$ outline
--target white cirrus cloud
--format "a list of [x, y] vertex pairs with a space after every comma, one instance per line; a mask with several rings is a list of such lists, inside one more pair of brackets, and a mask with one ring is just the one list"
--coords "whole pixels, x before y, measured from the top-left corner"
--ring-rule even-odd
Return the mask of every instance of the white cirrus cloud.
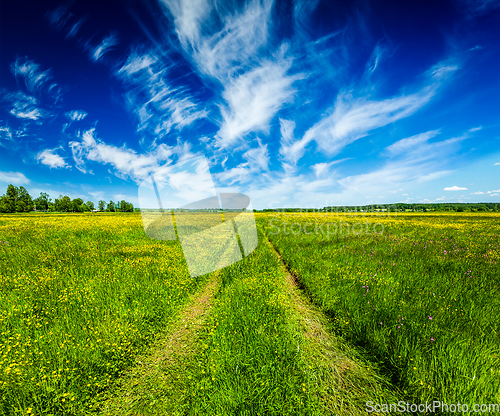
[[84, 119], [88, 114], [88, 113], [82, 110], [71, 110], [73, 111], [66, 112], [65, 115], [69, 120], [74, 121], [79, 121]]
[[445, 187], [444, 190], [447, 191], [453, 191], [466, 190], [469, 188], [454, 186], [450, 187]]
[[73, 38], [77, 33], [84, 22], [85, 22], [86, 18], [81, 18], [72, 24], [70, 28], [68, 29], [66, 37], [69, 38]]
[[0, 126], [0, 146], [4, 146], [3, 141], [12, 141], [13, 139], [13, 133], [10, 127], [8, 126]]
[[290, 62], [285, 61], [277, 62], [268, 61], [229, 82], [222, 94], [227, 105], [220, 107], [222, 118], [222, 125], [217, 135], [217, 143], [222, 148], [232, 147], [247, 134], [254, 131], [269, 132], [269, 122], [284, 104], [291, 101], [295, 91], [291, 86], [298, 76], [287, 76], [286, 73], [290, 66]]
[[41, 89], [51, 78], [50, 69], [42, 71], [40, 65], [31, 60], [26, 57], [18, 57], [10, 66], [11, 71], [16, 78], [17, 79], [21, 79], [24, 83], [28, 92], [31, 94], [35, 94], [39, 93]]
[[267, 44], [269, 35], [269, 28], [271, 24], [271, 17], [272, 1], [266, 0], [262, 1], [250, 1], [241, 12], [229, 13], [221, 16], [225, 24], [223, 28], [203, 37], [196, 46], [193, 56], [200, 70], [204, 73], [219, 80], [224, 83], [242, 69], [248, 66], [252, 67], [259, 49]]
[[294, 134], [294, 130], [296, 126], [295, 122], [291, 120], [280, 119], [280, 126], [281, 138], [280, 140], [281, 146], [279, 151], [286, 164], [295, 165], [300, 158], [304, 155], [306, 145], [309, 143], [303, 139], [295, 140]]
[[342, 162], [346, 160], [348, 160], [348, 158], [343, 158], [345, 159], [336, 160], [329, 162], [317, 163], [311, 166], [317, 178], [324, 176], [330, 173], [330, 169], [332, 166]]
[[386, 151], [391, 155], [396, 155], [408, 152], [414, 150], [418, 146], [426, 143], [429, 139], [434, 137], [440, 133], [439, 129], [415, 135], [408, 138], [402, 139], [386, 147]]
[[200, 34], [203, 23], [209, 16], [212, 9], [210, 2], [206, 0], [161, 0], [160, 3], [164, 5], [173, 18], [176, 33], [180, 41], [184, 48], [187, 48], [191, 45], [196, 45], [200, 38]]
[[139, 154], [135, 151], [124, 146], [120, 147], [106, 144], [96, 137], [95, 127], [84, 132], [80, 136], [82, 141], [72, 141], [69, 143], [77, 169], [86, 174], [87, 172], [86, 162], [90, 161], [113, 166], [115, 170], [114, 174], [118, 177], [125, 179], [130, 178], [137, 183], [141, 182], [152, 172], [156, 171], [162, 166], [171, 163], [175, 154], [178, 162], [198, 155], [191, 152], [189, 143], [179, 143], [174, 147], [163, 144], [156, 146], [149, 152], [145, 154]]
[[435, 92], [435, 88], [427, 87], [418, 92], [408, 95], [403, 95], [379, 101], [369, 100], [365, 98], [355, 98], [350, 94], [345, 92], [338, 95], [332, 114], [319, 121], [304, 134], [304, 142], [316, 141], [319, 148], [329, 155], [338, 154], [344, 147], [365, 136], [371, 131], [411, 115], [430, 101]]
[[62, 168], [69, 167], [66, 162], [65, 159], [56, 153], [57, 149], [46, 149], [41, 152], [37, 155], [36, 160], [43, 164], [48, 166], [51, 168]]
[[9, 113], [18, 118], [24, 119], [37, 120], [47, 115], [47, 112], [39, 108], [39, 103], [37, 99], [20, 91], [12, 93], [6, 93], [2, 96], [4, 100], [10, 103]]
[[173, 129], [180, 130], [191, 125], [200, 119], [207, 118], [208, 112], [201, 105], [189, 92], [187, 88], [180, 86], [174, 88], [170, 73], [172, 66], [168, 59], [151, 51], [142, 52], [135, 50], [130, 53], [125, 62], [116, 73], [117, 77], [121, 79], [128, 90], [125, 97], [128, 108], [138, 119], [138, 131], [148, 131], [157, 139], [161, 139]]
[[484, 192], [479, 191], [471, 193], [473, 195], [480, 195], [484, 194]]
[[268, 170], [269, 158], [269, 154], [267, 144], [263, 145], [260, 139], [258, 139], [258, 147], [252, 148], [244, 153], [243, 156], [247, 161], [252, 169]]
[[0, 181], [6, 183], [16, 185], [30, 184], [30, 181], [23, 173], [19, 172], [10, 172], [0, 171]]
[[89, 50], [91, 59], [96, 62], [103, 58], [103, 56], [111, 50], [114, 46], [118, 44], [118, 39], [116, 33], [112, 33], [105, 37], [98, 45], [94, 46], [87, 45], [87, 49]]
[[[255, 173], [260, 172], [266, 175], [269, 171], [269, 154], [267, 144], [263, 145], [260, 139], [257, 139], [258, 147], [252, 148], [248, 150], [241, 156], [247, 161], [229, 169], [226, 169], [222, 172], [216, 175], [217, 179], [226, 186], [239, 182], [240, 184], [245, 183], [250, 181]], [[226, 160], [222, 163], [225, 164]]]

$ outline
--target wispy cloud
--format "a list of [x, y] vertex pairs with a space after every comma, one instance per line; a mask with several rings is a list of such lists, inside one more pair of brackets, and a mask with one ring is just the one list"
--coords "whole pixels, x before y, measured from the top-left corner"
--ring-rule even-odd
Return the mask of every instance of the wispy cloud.
[[6, 183], [16, 185], [21, 185], [28, 184], [31, 182], [30, 181], [23, 173], [19, 172], [10, 172], [0, 171], [0, 181]]
[[221, 107], [222, 125], [218, 133], [218, 145], [222, 148], [231, 147], [247, 134], [254, 131], [268, 132], [270, 121], [283, 105], [292, 99], [294, 92], [292, 85], [297, 78], [285, 75], [291, 63], [283, 60], [282, 62], [267, 62], [256, 68], [251, 70], [229, 82], [222, 95], [227, 104]]
[[250, 149], [243, 154], [243, 158], [245, 158], [252, 169], [254, 169], [257, 167], [262, 170], [268, 170], [269, 158], [269, 154], [267, 144], [263, 145], [259, 138], [258, 140], [258, 147]]
[[271, 15], [272, 1], [266, 0], [262, 1], [250, 1], [241, 12], [222, 16], [225, 23], [223, 29], [203, 38], [198, 48], [199, 52], [195, 53], [194, 57], [201, 71], [222, 81], [234, 76], [237, 72], [251, 63], [258, 55], [258, 49], [264, 46], [268, 42], [269, 28], [271, 21]]
[[187, 48], [191, 45], [196, 45], [199, 40], [202, 24], [209, 15], [211, 11], [212, 7], [209, 1], [203, 0], [161, 0], [161, 2], [171, 14], [173, 18], [177, 35], [182, 45]]
[[11, 130], [9, 126], [0, 126], [0, 146], [6, 146], [5, 141], [12, 141], [13, 139], [13, 135]]
[[18, 57], [10, 66], [11, 71], [17, 80], [22, 80], [24, 83], [28, 92], [32, 95], [38, 94], [43, 86], [49, 82], [51, 78], [50, 70], [42, 71], [40, 65], [31, 60], [26, 57]]
[[114, 46], [118, 44], [118, 39], [116, 33], [112, 33], [107, 36], [96, 46], [92, 46], [88, 45], [87, 47], [89, 50], [91, 59], [96, 62], [103, 58], [103, 56], [111, 50], [112, 50]]
[[36, 160], [43, 164], [48, 166], [51, 168], [64, 168], [69, 167], [66, 162], [65, 159], [55, 152], [59, 149], [46, 149], [41, 152], [37, 155]]
[[200, 119], [207, 117], [208, 111], [202, 107], [197, 100], [192, 97], [187, 88], [181, 86], [175, 87], [170, 78], [171, 65], [168, 60], [152, 51], [140, 52], [136, 50], [130, 53], [125, 63], [116, 71], [116, 75], [123, 81], [128, 90], [126, 97], [128, 107], [136, 116], [139, 122], [138, 131], [148, 131], [157, 139], [161, 139], [173, 128], [180, 130]]
[[311, 166], [317, 178], [324, 176], [330, 172], [330, 168], [335, 164], [339, 163], [344, 160], [341, 160], [337, 161], [319, 163], [315, 164]]
[[46, 16], [52, 26], [58, 29], [60, 29], [67, 23], [68, 19], [72, 17], [72, 15], [69, 11], [70, 3], [66, 3], [59, 6], [47, 12]]
[[163, 0], [163, 4], [167, 7], [168, 13], [172, 16], [176, 33], [183, 48], [198, 67], [199, 71], [224, 83], [236, 73], [247, 66], [251, 61], [256, 59], [258, 49], [266, 44], [268, 40], [268, 32], [271, 20], [272, 1], [268, 0], [261, 1], [253, 0], [244, 5], [241, 10], [235, 10], [221, 4], [213, 7], [212, 2], [204, 0]]
[[221, 126], [216, 139], [217, 146], [224, 149], [235, 145], [251, 132], [268, 132], [270, 121], [283, 105], [291, 100], [294, 92], [291, 86], [298, 76], [289, 76], [287, 72], [291, 65], [291, 60], [284, 58], [286, 47], [273, 51], [271, 47], [263, 56], [262, 51], [269, 43], [269, 30], [272, 24], [271, 15], [273, 2], [268, 0], [261, 1], [253, 0], [236, 10], [220, 4], [215, 7], [209, 1], [198, 1], [190, 2], [170, 0], [162, 1], [173, 20], [177, 36], [188, 58], [201, 74], [218, 81], [222, 87], [222, 98], [226, 103], [220, 105]]
[[280, 130], [281, 136], [280, 143], [281, 141], [280, 153], [286, 163], [291, 163], [289, 164], [295, 165], [297, 162], [303, 155], [305, 151], [305, 146], [309, 143], [303, 140], [296, 140], [294, 136], [294, 130], [296, 126], [295, 122], [291, 120], [280, 119]]
[[77, 34], [80, 29], [80, 28], [85, 21], [87, 19], [83, 18], [81, 18], [75, 22], [69, 27], [66, 37], [68, 38], [72, 38]]
[[466, 190], [469, 188], [454, 186], [450, 187], [445, 187], [444, 190], [447, 191], [455, 191]]
[[181, 144], [172, 147], [161, 144], [157, 146], [151, 151], [146, 154], [139, 154], [135, 151], [124, 146], [119, 148], [115, 146], [106, 144], [100, 140], [96, 138], [95, 127], [84, 132], [81, 136], [81, 141], [73, 141], [69, 143], [77, 167], [83, 174], [87, 172], [86, 162], [89, 161], [112, 165], [115, 170], [115, 175], [124, 179], [131, 178], [135, 181], [138, 182], [144, 179], [152, 172], [156, 170], [162, 165], [166, 163], [170, 163], [175, 155], [180, 159], [193, 156], [189, 151], [189, 146]]
[[480, 191], [471, 193], [473, 195], [481, 195], [485, 193], [483, 192]]
[[402, 154], [414, 149], [419, 146], [427, 142], [429, 139], [434, 137], [440, 133], [439, 129], [427, 132], [418, 134], [414, 136], [400, 140], [387, 147], [386, 150], [389, 154], [394, 155]]
[[237, 182], [241, 184], [246, 183], [251, 180], [254, 174], [258, 172], [267, 172], [269, 169], [269, 154], [267, 144], [263, 145], [260, 139], [257, 139], [258, 146], [248, 150], [242, 155], [246, 162], [240, 164], [235, 167], [227, 169], [215, 176], [226, 186], [231, 185]]
[[73, 111], [66, 112], [65, 115], [70, 121], [79, 121], [84, 119], [88, 114], [88, 113], [82, 110], [71, 110]]
[[458, 64], [451, 61], [446, 61], [444, 62], [440, 62], [432, 67], [428, 72], [427, 70], [427, 75], [432, 79], [438, 81], [442, 81], [451, 76], [460, 68]]
[[381, 43], [379, 42], [375, 47], [369, 60], [366, 67], [367, 74], [371, 74], [376, 71], [376, 70], [379, 66], [384, 58], [388, 53], [388, 48]]
[[417, 93], [408, 95], [403, 95], [379, 101], [369, 100], [365, 98], [354, 98], [350, 93], [341, 93], [337, 98], [333, 113], [317, 123], [305, 133], [304, 138], [307, 142], [315, 140], [321, 150], [330, 155], [334, 155], [338, 153], [347, 145], [365, 136], [371, 131], [406, 117], [414, 113], [427, 103], [431, 99], [435, 92], [433, 88], [427, 87]]
[[18, 91], [19, 92], [12, 93], [8, 92], [3, 94], [3, 100], [9, 103], [10, 105], [9, 113], [18, 118], [24, 119], [37, 120], [48, 114], [45, 111], [39, 108], [39, 104], [37, 99], [22, 92]]
[[500, 165], [500, 162], [496, 163], [494, 163], [494, 166]]
[[50, 25], [54, 28], [58, 30], [66, 29], [66, 38], [73, 38], [78, 32], [83, 23], [86, 21], [86, 17], [81, 18], [77, 18], [69, 9], [72, 3], [71, 1], [66, 3], [48, 11], [46, 15]]

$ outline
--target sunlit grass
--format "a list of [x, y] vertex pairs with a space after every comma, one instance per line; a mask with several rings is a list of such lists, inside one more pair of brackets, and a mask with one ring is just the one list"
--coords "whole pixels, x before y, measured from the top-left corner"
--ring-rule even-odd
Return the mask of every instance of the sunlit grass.
[[80, 414], [97, 406], [101, 394], [123, 370], [132, 363], [137, 352], [149, 345], [159, 330], [165, 330], [169, 321], [185, 300], [188, 294], [195, 290], [203, 279], [191, 279], [185, 266], [181, 246], [176, 242], [151, 240], [144, 235], [139, 214], [73, 215], [1, 215], [0, 220], [0, 285], [2, 295], [0, 299], [0, 414], [25, 414], [28, 408], [34, 413]]
[[[318, 214], [259, 215], [259, 222], [265, 226], [269, 235], [289, 266], [300, 278], [309, 294], [335, 322], [336, 332], [384, 363], [387, 372], [415, 403], [437, 400], [453, 403], [500, 402], [500, 298], [497, 293], [500, 280], [500, 214], [437, 214], [385, 216]], [[315, 226], [328, 223], [340, 225], [340, 221], [351, 226], [349, 234], [332, 233], [329, 237]], [[365, 233], [365, 222], [379, 224], [378, 233]], [[351, 228], [354, 223], [364, 224], [359, 227]], [[304, 229], [306, 223], [312, 224]]]
[[[157, 385], [146, 405], [151, 414], [270, 414], [283, 415], [361, 414], [366, 400], [378, 403], [397, 401], [396, 396], [417, 403], [436, 400], [452, 403], [500, 402], [499, 300], [500, 220], [499, 214], [411, 214], [394, 216], [257, 214], [260, 245], [250, 256], [218, 272], [219, 286], [201, 331], [190, 341], [189, 354], [165, 367], [164, 385]], [[166, 335], [189, 296], [203, 286], [208, 277], [190, 278], [179, 242], [147, 239], [139, 214], [0, 215], [0, 414], [53, 414], [76, 415], [99, 413], [111, 388], [162, 333]], [[329, 318], [324, 330], [331, 331], [332, 359], [341, 360], [334, 372], [317, 350], [318, 346], [306, 333], [303, 307], [298, 307], [287, 285], [284, 268], [266, 241], [266, 234], [282, 255], [287, 266], [300, 278], [305, 292]], [[337, 234], [324, 235], [327, 222], [337, 224]], [[366, 233], [366, 223], [378, 223], [377, 232]], [[339, 234], [342, 219], [344, 234]]]

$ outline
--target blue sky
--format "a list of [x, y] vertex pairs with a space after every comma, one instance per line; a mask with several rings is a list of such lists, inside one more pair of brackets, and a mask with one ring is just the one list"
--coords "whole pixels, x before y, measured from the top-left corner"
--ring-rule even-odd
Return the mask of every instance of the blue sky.
[[284, 2], [260, 1], [215, 2], [207, 0], [164, 0], [137, 2], [128, 1], [89, 2], [20, 1], [2, 4], [0, 50], [0, 194], [11, 183], [25, 186], [33, 197], [47, 191], [53, 199], [62, 194], [94, 201], [125, 199], [137, 205], [137, 188], [148, 175], [164, 166], [200, 155], [207, 157], [217, 190], [245, 193], [251, 197], [254, 208], [294, 206], [311, 207], [403, 202], [500, 202], [500, 3], [496, 1], [306, 1]]

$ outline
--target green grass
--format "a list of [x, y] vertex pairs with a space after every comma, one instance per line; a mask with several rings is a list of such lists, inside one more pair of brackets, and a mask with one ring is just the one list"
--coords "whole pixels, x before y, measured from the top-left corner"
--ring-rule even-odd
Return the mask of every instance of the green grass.
[[331, 360], [343, 367], [342, 371], [324, 362], [325, 357], [319, 354], [317, 342], [306, 337], [293, 292], [286, 282], [286, 271], [264, 236], [260, 234], [260, 245], [253, 253], [241, 261], [220, 271], [220, 285], [203, 330], [189, 347], [191, 358], [162, 366], [155, 386], [149, 381], [150, 397], [139, 399], [126, 415], [178, 415], [303, 415], [364, 414], [365, 402], [373, 398], [381, 402], [398, 401], [387, 382], [380, 378], [374, 368], [370, 370], [360, 357], [336, 340], [332, 340]]
[[[125, 415], [329, 415], [365, 415], [365, 401], [380, 403], [440, 401], [451, 403], [500, 403], [500, 299], [497, 295], [500, 272], [500, 215], [408, 215], [376, 218], [384, 227], [383, 234], [336, 235], [304, 234], [303, 223], [335, 221], [328, 217], [289, 215], [274, 218], [281, 224], [301, 223], [300, 231], [276, 234], [269, 222], [274, 216], [258, 214], [259, 246], [249, 257], [220, 271], [194, 279], [190, 278], [178, 241], [157, 241], [146, 238], [139, 214], [0, 215], [0, 415], [81, 415], [100, 414], [112, 394], [131, 394], [139, 381], [124, 375], [163, 348], [161, 344], [180, 328], [180, 316], [193, 295], [203, 291], [207, 282], [217, 281], [217, 288], [200, 329], [176, 346], [177, 352], [150, 374], [139, 399]], [[299, 278], [304, 290], [297, 289], [287, 279], [288, 273], [272, 246], [276, 247], [289, 270]], [[366, 221], [361, 217], [345, 216], [346, 222]]]
[[[410, 401], [415, 403], [436, 400], [452, 403], [500, 403], [500, 298], [498, 294], [500, 279], [499, 215], [456, 215], [409, 215], [369, 219], [384, 224], [384, 232], [379, 235], [362, 233], [325, 236], [322, 232], [305, 234], [303, 224], [308, 223], [338, 223], [340, 218], [324, 215], [319, 217], [295, 215], [281, 216], [260, 216], [260, 221], [291, 270], [297, 274], [309, 295], [335, 323], [334, 332], [382, 363], [394, 384], [401, 387]], [[367, 218], [359, 216], [343, 216], [342, 221], [364, 223]], [[315, 228], [312, 224], [305, 231], [310, 232]], [[293, 222], [295, 234], [289, 231]]]
[[83, 215], [1, 215], [0, 241], [8, 243], [0, 245], [0, 372], [0, 414], [12, 415], [32, 413], [37, 415], [62, 414], [66, 415], [87, 414], [99, 407], [101, 395], [126, 368], [133, 364], [135, 356], [152, 342], [158, 333], [167, 329], [171, 320], [190, 294], [198, 288], [205, 278], [193, 279], [189, 277], [178, 242], [151, 240], [144, 236], [139, 214], [107, 214], [103, 216]]

